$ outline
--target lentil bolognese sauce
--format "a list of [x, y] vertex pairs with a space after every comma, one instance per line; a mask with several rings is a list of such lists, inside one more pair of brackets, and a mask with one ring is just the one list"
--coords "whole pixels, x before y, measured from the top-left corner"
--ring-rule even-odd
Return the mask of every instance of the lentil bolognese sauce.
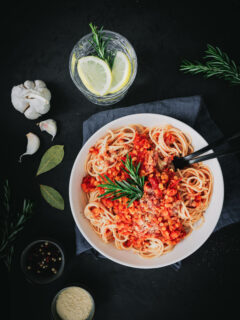
[[117, 249], [133, 250], [141, 256], [147, 258], [159, 256], [168, 252], [194, 229], [200, 225], [197, 221], [204, 220], [204, 213], [209, 203], [212, 191], [213, 179], [209, 168], [201, 163], [176, 171], [171, 163], [174, 156], [185, 156], [193, 151], [190, 138], [180, 130], [169, 125], [150, 128], [139, 125], [132, 125], [113, 130], [108, 130], [107, 134], [97, 142], [94, 146], [90, 148], [86, 163], [87, 174], [83, 179], [81, 186], [83, 190], [87, 195], [88, 201], [84, 211], [86, 217], [97, 234], [106, 242], [114, 242]]

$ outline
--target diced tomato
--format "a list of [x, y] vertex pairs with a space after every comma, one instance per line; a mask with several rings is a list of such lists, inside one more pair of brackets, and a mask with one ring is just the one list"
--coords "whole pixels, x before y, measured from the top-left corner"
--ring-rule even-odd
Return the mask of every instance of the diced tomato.
[[167, 132], [164, 134], [164, 140], [167, 145], [172, 145], [175, 141], [176, 139], [175, 138], [171, 133]]
[[[167, 167], [160, 171], [158, 167], [158, 155], [152, 142], [147, 134], [142, 134], [136, 133], [133, 145], [133, 149], [129, 153], [135, 166], [140, 162], [141, 164], [139, 171], [140, 175], [145, 176], [144, 191], [143, 197], [139, 200], [135, 200], [129, 208], [128, 205], [129, 199], [125, 197], [117, 199], [101, 197], [99, 201], [114, 217], [114, 222], [117, 227], [117, 232], [120, 237], [128, 237], [127, 241], [122, 244], [127, 248], [132, 247], [136, 249], [141, 249], [148, 246], [149, 237], [159, 239], [165, 244], [174, 245], [187, 235], [181, 220], [173, 209], [176, 204], [181, 198], [178, 190], [181, 179], [174, 170]], [[114, 166], [109, 168], [102, 176], [103, 180], [105, 174], [113, 181], [115, 180], [120, 181], [129, 179], [129, 175], [126, 171], [122, 170], [124, 166], [122, 161], [126, 161], [126, 156], [120, 156]], [[88, 175], [82, 179], [82, 190], [87, 193], [97, 190], [102, 194], [106, 191], [98, 186], [100, 182], [94, 177]], [[166, 133], [164, 136], [165, 143], [169, 145], [174, 144], [175, 138], [171, 133]], [[95, 208], [92, 210], [94, 217], [99, 220], [103, 212], [103, 208]], [[190, 199], [191, 204], [195, 206], [199, 205], [203, 199], [198, 195]], [[93, 146], [89, 153], [98, 155], [99, 159], [104, 160], [106, 155], [99, 156], [99, 149]], [[167, 157], [166, 162], [168, 165], [171, 161], [172, 157]], [[112, 232], [108, 231], [110, 237]]]
[[81, 186], [84, 192], [88, 193], [94, 191], [94, 190], [96, 187], [96, 179], [93, 177], [89, 175], [85, 177], [84, 176]]

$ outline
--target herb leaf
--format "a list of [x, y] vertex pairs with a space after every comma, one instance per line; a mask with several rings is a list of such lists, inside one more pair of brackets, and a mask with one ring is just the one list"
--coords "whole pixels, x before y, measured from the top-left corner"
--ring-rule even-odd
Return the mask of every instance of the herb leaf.
[[144, 185], [145, 177], [139, 175], [139, 171], [141, 163], [139, 162], [136, 167], [133, 165], [132, 158], [127, 155], [125, 163], [123, 160], [122, 162], [126, 168], [121, 168], [131, 177], [126, 180], [118, 181], [117, 180], [111, 181], [108, 176], [104, 175], [105, 180], [100, 176], [104, 183], [97, 186], [105, 189], [105, 192], [98, 197], [100, 198], [104, 197], [108, 198], [113, 197], [113, 200], [116, 200], [122, 197], [126, 197], [129, 199], [128, 204], [128, 208], [136, 200], [142, 198], [143, 194], [143, 189]]
[[9, 185], [8, 180], [6, 180], [3, 189], [3, 195], [1, 196], [2, 200], [2, 207], [0, 213], [0, 259], [4, 259], [3, 260], [9, 272], [10, 271], [14, 252], [14, 243], [18, 235], [22, 230], [24, 226], [27, 221], [31, 216], [33, 212], [33, 203], [29, 200], [24, 199], [23, 204], [23, 209], [19, 212], [13, 212], [11, 205], [11, 194]]
[[58, 191], [53, 188], [49, 186], [44, 185], [40, 185], [40, 190], [43, 197], [46, 201], [50, 205], [55, 208], [60, 210], [64, 210], [64, 200]]
[[37, 176], [50, 170], [57, 166], [59, 164], [60, 164], [63, 159], [64, 155], [64, 146], [62, 145], [55, 145], [51, 147], [45, 152], [45, 153], [42, 158], [36, 175], [38, 175]]
[[109, 66], [111, 68], [112, 68], [115, 56], [115, 52], [107, 50], [107, 45], [110, 39], [104, 40], [105, 33], [104, 35], [103, 31], [102, 33], [103, 27], [102, 27], [99, 29], [91, 23], [89, 25], [91, 29], [92, 33], [92, 40], [89, 40], [89, 42], [94, 49], [98, 57], [105, 61]]
[[234, 60], [231, 60], [227, 54], [221, 51], [218, 47], [214, 47], [208, 44], [205, 52], [206, 54], [204, 58], [208, 60], [205, 64], [197, 61], [195, 62], [191, 62], [188, 60], [183, 60], [180, 67], [180, 71], [193, 74], [198, 74], [202, 73], [207, 78], [215, 76], [230, 82], [232, 84], [240, 84], [240, 66], [235, 64]]

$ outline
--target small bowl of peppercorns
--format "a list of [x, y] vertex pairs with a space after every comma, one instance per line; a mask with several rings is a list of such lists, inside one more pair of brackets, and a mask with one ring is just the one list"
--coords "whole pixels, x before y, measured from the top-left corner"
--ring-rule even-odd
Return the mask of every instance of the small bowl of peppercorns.
[[21, 267], [26, 277], [30, 282], [38, 284], [46, 284], [51, 282], [57, 279], [62, 274], [64, 267], [65, 262], [63, 250], [61, 248], [57, 243], [51, 240], [36, 240], [28, 245], [23, 251], [21, 255]]

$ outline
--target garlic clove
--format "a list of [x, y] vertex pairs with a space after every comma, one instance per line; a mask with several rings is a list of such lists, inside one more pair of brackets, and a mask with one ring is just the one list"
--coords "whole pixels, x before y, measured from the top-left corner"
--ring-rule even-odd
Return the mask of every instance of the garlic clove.
[[28, 89], [34, 89], [34, 85], [35, 86], [33, 81], [28, 80], [24, 82], [24, 87]]
[[25, 111], [24, 115], [27, 116], [25, 117], [31, 120], [34, 120], [40, 117], [41, 115], [41, 114], [37, 112], [34, 108], [30, 107]]
[[11, 100], [13, 105], [16, 110], [22, 113], [26, 112], [25, 111], [29, 106], [29, 102], [24, 99], [23, 96], [26, 89], [22, 86], [24, 85], [20, 85], [18, 86], [14, 86], [12, 89], [11, 96]]
[[46, 85], [44, 81], [40, 80], [35, 80], [35, 83], [36, 87], [41, 88], [46, 88]]
[[52, 135], [52, 140], [53, 140], [57, 132], [57, 125], [55, 120], [51, 119], [46, 119], [48, 120], [42, 121], [39, 123], [38, 124], [40, 128], [41, 131], [45, 131], [51, 135]]
[[31, 103], [30, 107], [32, 108], [41, 115], [45, 114], [50, 110], [50, 106], [47, 102], [46, 100], [34, 99], [31, 102]]
[[31, 155], [38, 151], [40, 145], [40, 141], [37, 135], [33, 134], [34, 133], [29, 132], [26, 136], [28, 140], [27, 145], [26, 152], [21, 155], [19, 159], [19, 163], [20, 162], [22, 161], [22, 157], [26, 155]]

